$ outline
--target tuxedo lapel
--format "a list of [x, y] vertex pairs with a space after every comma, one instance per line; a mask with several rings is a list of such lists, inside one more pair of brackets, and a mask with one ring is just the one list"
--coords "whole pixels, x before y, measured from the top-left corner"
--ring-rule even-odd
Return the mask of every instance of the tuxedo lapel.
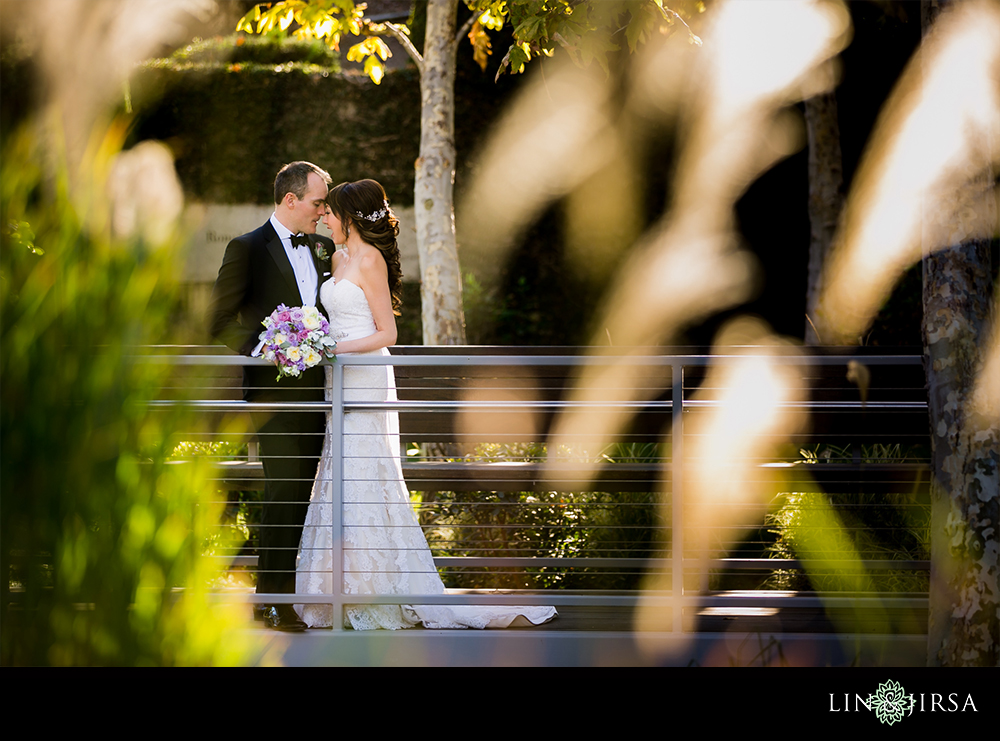
[[272, 227], [268, 223], [269, 240], [266, 246], [268, 252], [275, 263], [280, 273], [287, 284], [293, 295], [297, 297], [294, 303], [296, 305], [300, 304], [299, 292], [293, 269], [289, 261], [281, 240], [274, 231]]

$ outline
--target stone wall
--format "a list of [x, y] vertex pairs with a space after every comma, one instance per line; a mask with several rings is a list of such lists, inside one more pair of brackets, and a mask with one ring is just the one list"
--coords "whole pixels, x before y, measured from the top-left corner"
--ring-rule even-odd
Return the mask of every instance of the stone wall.
[[[186, 256], [184, 279], [191, 283], [214, 283], [228, 242], [235, 237], [253, 230], [265, 222], [274, 210], [272, 206], [249, 204], [192, 204], [189, 208], [189, 214], [196, 227], [192, 234]], [[415, 237], [413, 206], [393, 209], [400, 221], [399, 243], [404, 280], [416, 282], [420, 279]], [[320, 223], [318, 233], [329, 236], [328, 230]]]

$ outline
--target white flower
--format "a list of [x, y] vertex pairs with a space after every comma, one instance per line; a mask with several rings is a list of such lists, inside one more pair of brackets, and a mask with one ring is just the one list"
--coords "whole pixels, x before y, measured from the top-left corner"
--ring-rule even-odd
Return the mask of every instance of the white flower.
[[308, 367], [312, 367], [318, 364], [322, 359], [322, 355], [311, 347], [307, 347], [303, 354], [304, 361]]
[[289, 360], [293, 362], [297, 362], [301, 358], [302, 354], [299, 347], [292, 346], [286, 350], [286, 356]]
[[306, 329], [315, 330], [321, 326], [321, 319], [319, 311], [314, 307], [305, 307], [303, 310], [303, 316], [302, 321], [303, 325]]

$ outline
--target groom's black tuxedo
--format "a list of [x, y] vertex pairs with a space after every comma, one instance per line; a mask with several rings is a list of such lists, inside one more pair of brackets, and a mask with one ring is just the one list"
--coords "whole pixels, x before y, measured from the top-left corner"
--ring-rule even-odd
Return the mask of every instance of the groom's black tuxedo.
[[[263, 330], [262, 321], [282, 303], [290, 307], [302, 304], [294, 273], [280, 239], [269, 221], [259, 228], [232, 240], [229, 244], [213, 290], [210, 314], [211, 335], [242, 355], [249, 355], [259, 342], [259, 335]], [[299, 378], [283, 378], [279, 383], [275, 368], [268, 366], [246, 366], [244, 370], [244, 398], [248, 401], [322, 399], [322, 372], [318, 369], [308, 371]], [[330, 274], [330, 256], [334, 251], [333, 241], [318, 235], [309, 235], [312, 257], [317, 273], [317, 289]], [[323, 261], [317, 256], [317, 247], [322, 247], [328, 257]], [[318, 396], [308, 392], [319, 386]], [[323, 311], [317, 296], [315, 302], [318, 308]]]
[[[252, 417], [258, 436], [265, 477], [264, 503], [261, 514], [258, 592], [285, 593], [294, 591], [295, 559], [322, 444], [326, 416], [321, 413], [281, 413], [254, 413]], [[259, 228], [229, 242], [213, 291], [208, 321], [212, 335], [240, 354], [249, 355], [259, 342], [263, 319], [271, 314], [279, 304], [298, 306], [303, 303], [292, 268], [280, 239], [269, 221]], [[275, 366], [244, 366], [244, 399], [248, 401], [323, 401], [323, 368], [308, 369], [301, 377], [277, 379]], [[317, 274], [317, 290], [330, 273], [329, 257], [334, 252], [334, 244], [326, 237], [309, 235], [312, 256]], [[320, 246], [328, 256], [324, 261], [316, 254]]]

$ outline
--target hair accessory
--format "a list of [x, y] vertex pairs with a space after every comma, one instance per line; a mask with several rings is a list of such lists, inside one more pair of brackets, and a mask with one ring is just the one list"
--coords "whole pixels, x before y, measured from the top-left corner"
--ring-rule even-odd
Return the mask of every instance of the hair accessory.
[[359, 219], [363, 219], [372, 222], [376, 222], [387, 215], [389, 208], [388, 200], [383, 200], [383, 208], [368, 215], [364, 215], [360, 212], [355, 212], [355, 214]]

